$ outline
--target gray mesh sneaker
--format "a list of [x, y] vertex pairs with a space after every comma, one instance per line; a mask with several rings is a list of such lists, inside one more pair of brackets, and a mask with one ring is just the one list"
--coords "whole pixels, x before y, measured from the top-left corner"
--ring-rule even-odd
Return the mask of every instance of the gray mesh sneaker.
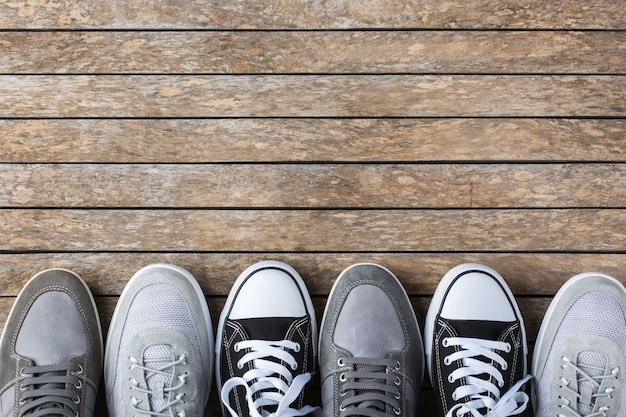
[[536, 417], [554, 416], [559, 417], [609, 417], [624, 416], [626, 412], [626, 386], [624, 382], [626, 373], [626, 291], [621, 283], [612, 277], [597, 273], [585, 273], [573, 277], [562, 286], [551, 303], [542, 322], [535, 347], [532, 366], [535, 379], [533, 400]]
[[526, 409], [529, 399], [522, 386], [531, 378], [527, 373], [527, 345], [524, 325], [520, 311], [510, 290], [503, 278], [491, 268], [478, 264], [461, 264], [444, 275], [434, 294], [427, 314], [425, 326], [425, 344], [428, 368], [435, 395], [438, 416], [454, 417], [467, 416], [503, 417], [520, 414]]
[[97, 390], [102, 370], [102, 335], [95, 302], [86, 284], [75, 274], [67, 270], [51, 269], [36, 274], [21, 291], [10, 313], [0, 341], [0, 416], [84, 416], [89, 417], [93, 416]]
[[277, 261], [263, 261], [250, 266], [238, 277], [229, 295], [219, 321], [216, 342], [216, 376], [224, 417], [288, 417], [301, 416], [314, 412], [316, 408], [305, 404], [304, 387], [310, 380], [316, 364], [316, 351], [317, 329], [314, 309], [304, 282], [297, 272], [287, 264]]
[[191, 274], [182, 268], [165, 264], [156, 264], [145, 267], [136, 273], [126, 286], [117, 304], [110, 326], [106, 345], [104, 370], [107, 402], [110, 417], [170, 416], [179, 417], [203, 416], [209, 394], [212, 377], [213, 340], [211, 317], [202, 290]]
[[416, 415], [418, 397], [424, 373], [424, 356], [420, 330], [409, 299], [401, 284], [390, 271], [381, 266], [373, 264], [356, 264], [345, 269], [338, 277], [330, 293], [322, 321], [320, 333], [320, 374], [322, 386], [321, 398], [325, 417], [368, 416], [372, 417], [395, 416], [412, 417]]

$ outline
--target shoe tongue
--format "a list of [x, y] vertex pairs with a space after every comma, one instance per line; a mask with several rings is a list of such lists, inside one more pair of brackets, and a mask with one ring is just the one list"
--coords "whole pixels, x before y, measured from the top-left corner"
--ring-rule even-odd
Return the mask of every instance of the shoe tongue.
[[[578, 354], [577, 361], [577, 365], [580, 370], [584, 372], [592, 378], [602, 376], [606, 367], [606, 359], [605, 355], [599, 352], [589, 351], [583, 351]], [[579, 414], [583, 416], [592, 413], [594, 408], [595, 402], [591, 397], [598, 392], [598, 387], [593, 382], [588, 379], [583, 377], [578, 377], [578, 391], [581, 395], [577, 405], [577, 410]]]
[[252, 340], [279, 341], [287, 339], [287, 334], [294, 322], [299, 318], [293, 317], [273, 317], [269, 318], [265, 317], [262, 318], [238, 319], [237, 322], [241, 324], [246, 331], [249, 339]]
[[[174, 372], [171, 368], [164, 369], [169, 375], [157, 373], [152, 374], [146, 381], [147, 387], [154, 394], [150, 396], [150, 402], [151, 410], [158, 410], [165, 406], [169, 400], [168, 396], [164, 392], [164, 388], [170, 388]], [[149, 368], [158, 369], [172, 363], [174, 360], [170, 345], [161, 344], [148, 346], [144, 351], [144, 366]]]
[[448, 323], [455, 329], [459, 337], [468, 338], [473, 338], [487, 340], [499, 340], [503, 332], [515, 323], [513, 322], [487, 321], [477, 320], [453, 320], [447, 319]]

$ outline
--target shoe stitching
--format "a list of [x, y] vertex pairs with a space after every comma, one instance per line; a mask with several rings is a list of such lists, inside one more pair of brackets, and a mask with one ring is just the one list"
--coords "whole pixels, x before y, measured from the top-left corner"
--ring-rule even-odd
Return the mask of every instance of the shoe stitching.
[[[310, 320], [308, 316], [307, 316], [295, 321], [290, 328], [287, 333], [287, 337], [290, 341], [297, 332], [304, 344], [303, 361], [301, 367], [301, 373], [304, 373], [307, 368], [308, 370], [309, 348], [311, 337], [311, 331]], [[300, 395], [298, 399], [298, 406], [302, 408], [304, 401], [304, 395]], [[302, 332], [303, 326], [307, 330]]]
[[[87, 377], [87, 362], [92, 355], [92, 351], [95, 347], [95, 343], [86, 313], [75, 294], [66, 287], [59, 285], [49, 285], [41, 288], [36, 292], [27, 300], [17, 321], [18, 326], [15, 330], [11, 339], [11, 348], [13, 351], [11, 355], [18, 364], [15, 370], [14, 379], [7, 386], [19, 384], [21, 380], [19, 369], [19, 361], [24, 360], [31, 364], [33, 361], [24, 359], [15, 352], [15, 348], [19, 331], [32, 306], [39, 297], [45, 293], [53, 291], [57, 291], [62, 292], [70, 297], [74, 306], [78, 310], [89, 344], [91, 349], [87, 349], [85, 354], [76, 357], [84, 368], [84, 372], [83, 381], [93, 386], [96, 384]], [[21, 397], [21, 390], [15, 388], [14, 401], [18, 405]], [[86, 394], [86, 387], [80, 390], [80, 398], [84, 398]], [[79, 406], [82, 409], [84, 405]]]
[[342, 309], [349, 294], [355, 287], [362, 285], [372, 285], [381, 289], [392, 303], [392, 304], [400, 322], [402, 327], [405, 344], [404, 348], [399, 352], [408, 353], [411, 345], [409, 335], [408, 327], [400, 308], [400, 305], [396, 299], [391, 293], [391, 289], [379, 281], [373, 280], [358, 280], [353, 282], [344, 289], [336, 305], [331, 323], [333, 323], [329, 333], [329, 341], [334, 347], [335, 345], [332, 340], [332, 335]]
[[509, 381], [509, 386], [513, 386], [517, 380], [515, 376], [517, 371], [517, 367], [520, 350], [522, 347], [522, 337], [521, 333], [517, 334], [520, 327], [518, 322], [516, 322], [507, 329], [504, 334], [501, 340], [506, 340], [506, 338], [510, 338], [513, 349], [513, 356], [511, 366], [510, 376]]
[[[59, 291], [68, 295], [74, 303], [74, 305], [79, 311], [81, 319], [86, 331], [90, 346], [94, 347], [93, 339], [85, 312], [81, 304], [75, 294], [66, 287], [58, 285], [45, 286], [39, 290], [28, 299], [17, 322], [20, 329], [23, 324], [24, 320], [37, 298], [39, 298], [42, 294], [53, 291]], [[12, 347], [15, 347], [19, 330], [14, 333], [12, 339]], [[78, 357], [89, 357], [89, 349], [86, 354]]]
[[[448, 406], [445, 391], [443, 388], [444, 382], [442, 378], [443, 376], [443, 372], [440, 364], [442, 363], [441, 359], [440, 342], [445, 331], [451, 336], [458, 336], [454, 328], [445, 321], [438, 318], [436, 323], [440, 326], [440, 330], [435, 335], [434, 345], [435, 347], [435, 362], [437, 370], [436, 374], [437, 378], [437, 387], [441, 387], [439, 395], [444, 413], [444, 416], [448, 411]], [[460, 367], [462, 364], [458, 359], [455, 364]], [[455, 345], [455, 353], [459, 350]]]
[[[230, 347], [234, 344], [232, 343], [238, 336], [240, 340], [244, 340], [246, 336], [245, 331], [236, 323], [230, 321], [226, 321], [225, 325], [224, 334], [227, 334], [226, 327], [230, 327], [232, 329], [232, 333], [230, 337], [224, 339], [224, 346], [229, 349], [225, 349], [225, 356], [227, 361], [227, 365], [229, 373], [229, 378], [235, 377], [235, 370], [234, 370], [232, 358], [230, 354]], [[234, 394], [236, 408], [239, 415], [243, 415], [243, 407], [239, 400], [239, 396]], [[221, 366], [221, 364], [216, 364], [216, 366]]]

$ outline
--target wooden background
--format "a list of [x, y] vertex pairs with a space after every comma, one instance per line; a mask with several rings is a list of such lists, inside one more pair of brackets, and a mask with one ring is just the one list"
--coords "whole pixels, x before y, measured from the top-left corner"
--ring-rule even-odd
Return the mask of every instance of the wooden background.
[[[269, 258], [289, 262], [302, 274], [314, 298], [320, 319], [329, 288], [340, 271], [354, 262], [373, 261], [392, 269], [410, 293], [421, 325], [434, 288], [447, 270], [461, 262], [482, 262], [500, 271], [518, 297], [532, 345], [546, 307], [561, 284], [578, 272], [598, 270], [626, 282], [626, 10], [622, 1], [471, 0], [460, 2], [433, 0], [389, 0], [373, 2], [350, 0], [188, 0], [126, 1], [16, 0], [0, 2], [0, 323], [4, 321], [19, 289], [34, 273], [49, 267], [70, 268], [82, 276], [96, 295], [105, 332], [120, 291], [136, 270], [152, 262], [172, 262], [190, 270], [205, 290], [215, 324], [232, 283], [250, 263]], [[432, 392], [426, 380], [419, 414], [434, 416]], [[220, 415], [215, 389], [206, 415]], [[101, 397], [99, 417], [107, 415]]]

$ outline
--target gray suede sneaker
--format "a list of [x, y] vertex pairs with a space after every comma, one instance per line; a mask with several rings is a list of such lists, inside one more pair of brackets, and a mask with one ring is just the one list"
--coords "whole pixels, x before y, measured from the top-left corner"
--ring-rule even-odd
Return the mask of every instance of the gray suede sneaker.
[[94, 300], [85, 282], [73, 272], [60, 269], [50, 269], [35, 275], [21, 291], [10, 313], [0, 341], [0, 417], [33, 415], [42, 416], [55, 415], [72, 417], [77, 416], [93, 417], [97, 390], [102, 370], [102, 339], [100, 323]]
[[202, 417], [208, 399], [212, 378], [213, 340], [212, 324], [207, 304], [200, 286], [190, 273], [180, 267], [164, 264], [155, 264], [143, 268], [135, 274], [126, 286], [117, 304], [110, 326], [106, 345], [104, 370], [107, 402], [110, 417], [170, 416], [179, 417]]
[[612, 277], [597, 273], [583, 273], [568, 280], [558, 292], [549, 307], [542, 322], [535, 347], [532, 366], [535, 379], [533, 400], [536, 417], [556, 416], [569, 417], [591, 416], [598, 417], [609, 417], [624, 416], [626, 412], [626, 313], [626, 291], [621, 283]]
[[320, 367], [322, 404], [325, 417], [344, 417], [357, 415], [374, 417], [391, 416], [414, 417], [416, 413], [419, 393], [424, 371], [424, 355], [420, 330], [408, 296], [395, 276], [388, 270], [381, 266], [373, 264], [356, 264], [343, 271], [337, 279], [330, 293], [320, 328]]

